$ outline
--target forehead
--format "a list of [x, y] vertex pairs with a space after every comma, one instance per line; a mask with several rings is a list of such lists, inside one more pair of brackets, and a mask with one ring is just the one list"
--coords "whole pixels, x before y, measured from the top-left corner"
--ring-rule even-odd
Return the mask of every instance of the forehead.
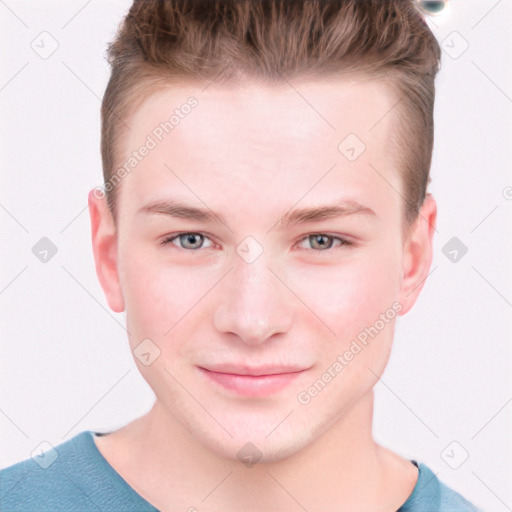
[[129, 120], [130, 126], [136, 130], [130, 133], [136, 136], [152, 130], [155, 122], [159, 123], [169, 119], [175, 109], [180, 110], [190, 97], [195, 98], [199, 108], [194, 108], [186, 124], [190, 129], [181, 131], [184, 137], [190, 132], [215, 138], [236, 135], [238, 139], [250, 134], [261, 136], [265, 134], [272, 140], [277, 133], [281, 141], [287, 138], [295, 140], [325, 138], [335, 140], [349, 130], [356, 132], [363, 139], [369, 139], [386, 132], [387, 125], [393, 116], [387, 116], [395, 101], [394, 90], [385, 83], [363, 79], [343, 80], [326, 79], [306, 82], [285, 82], [274, 85], [248, 81], [242, 84], [217, 86], [206, 83], [200, 85], [192, 83], [170, 85], [148, 96], [139, 106]]
[[[152, 140], [152, 148], [123, 183], [121, 190], [127, 187], [131, 201], [140, 204], [153, 193], [156, 186], [187, 185], [207, 197], [213, 183], [224, 191], [226, 197], [238, 187], [238, 196], [245, 193], [251, 201], [250, 193], [274, 195], [279, 188], [283, 196], [303, 194], [322, 178], [322, 183], [311, 192], [312, 196], [343, 182], [349, 192], [358, 189], [375, 189], [382, 184], [382, 175], [398, 190], [400, 186], [394, 162], [391, 140], [394, 120], [393, 105], [397, 102], [391, 90], [382, 83], [369, 81], [326, 80], [311, 82], [270, 85], [252, 82], [234, 86], [222, 86], [203, 84], [172, 85], [147, 97], [127, 121], [130, 128], [123, 142], [125, 158]], [[327, 177], [321, 178], [333, 166], [337, 169]]]

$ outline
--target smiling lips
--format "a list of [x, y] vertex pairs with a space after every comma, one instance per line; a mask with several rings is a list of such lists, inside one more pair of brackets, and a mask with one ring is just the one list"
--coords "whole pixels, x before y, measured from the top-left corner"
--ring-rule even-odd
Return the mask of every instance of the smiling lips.
[[243, 396], [260, 397], [276, 393], [284, 388], [307, 369], [303, 367], [286, 367], [266, 366], [255, 368], [243, 367], [231, 365], [220, 365], [210, 369], [199, 367], [202, 373], [210, 379], [225, 389]]

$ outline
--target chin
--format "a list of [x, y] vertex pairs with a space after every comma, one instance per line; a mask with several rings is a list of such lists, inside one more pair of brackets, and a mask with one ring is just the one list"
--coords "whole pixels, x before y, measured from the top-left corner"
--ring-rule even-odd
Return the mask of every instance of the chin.
[[279, 422], [273, 422], [270, 428], [268, 422], [262, 422], [248, 426], [247, 423], [240, 425], [225, 423], [226, 430], [231, 433], [232, 437], [216, 429], [217, 436], [213, 437], [211, 429], [207, 432], [202, 432], [207, 435], [202, 437], [202, 444], [211, 451], [223, 458], [238, 462], [246, 463], [245, 458], [251, 459], [259, 464], [264, 463], [276, 463], [291, 457], [305, 448], [322, 434], [321, 428], [314, 429], [310, 421], [306, 426], [290, 420], [293, 414], [279, 426]]

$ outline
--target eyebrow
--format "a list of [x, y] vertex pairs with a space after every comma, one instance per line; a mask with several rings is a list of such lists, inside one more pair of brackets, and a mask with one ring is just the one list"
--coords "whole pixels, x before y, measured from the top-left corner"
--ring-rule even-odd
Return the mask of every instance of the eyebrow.
[[217, 213], [207, 208], [203, 208], [195, 207], [184, 202], [175, 200], [167, 200], [163, 201], [156, 201], [142, 207], [137, 213], [157, 214], [161, 214], [177, 218], [214, 223], [223, 222], [221, 223], [227, 224], [225, 217], [221, 213]]
[[284, 229], [292, 225], [296, 225], [309, 222], [317, 222], [328, 219], [357, 214], [373, 217], [377, 216], [375, 212], [371, 208], [360, 203], [354, 200], [345, 200], [341, 199], [330, 204], [315, 207], [311, 207], [289, 210], [277, 224], [278, 229]]
[[[280, 229], [285, 229], [290, 226], [311, 222], [318, 222], [324, 220], [338, 217], [358, 214], [372, 217], [376, 217], [376, 213], [371, 208], [360, 203], [354, 200], [345, 200], [341, 199], [332, 203], [314, 207], [309, 207], [289, 210], [274, 226]], [[169, 200], [163, 201], [156, 201], [143, 206], [138, 213], [155, 214], [160, 214], [172, 217], [204, 222], [228, 224], [226, 218], [222, 213], [213, 211], [207, 208], [201, 208], [193, 206], [181, 201]]]

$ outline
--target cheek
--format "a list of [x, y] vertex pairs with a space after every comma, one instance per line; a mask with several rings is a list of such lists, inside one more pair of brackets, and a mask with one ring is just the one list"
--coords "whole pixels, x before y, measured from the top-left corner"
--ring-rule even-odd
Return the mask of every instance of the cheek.
[[190, 321], [199, 310], [200, 301], [213, 285], [216, 276], [199, 271], [192, 271], [181, 266], [150, 258], [142, 251], [138, 252], [134, 250], [123, 260], [123, 290], [126, 307], [126, 314], [130, 332], [163, 342], [174, 334], [175, 330], [183, 326], [182, 320]]
[[[321, 288], [311, 287], [312, 302], [308, 304], [317, 315], [335, 334], [324, 328], [325, 336], [316, 338], [322, 345], [317, 347], [318, 361], [316, 371], [311, 380], [312, 386], [319, 390], [325, 387], [329, 391], [319, 394], [318, 407], [327, 410], [338, 411], [373, 387], [385, 368], [391, 352], [395, 323], [398, 311], [397, 263], [390, 260], [379, 260], [365, 262], [361, 260], [355, 263], [325, 274], [320, 281], [326, 284]], [[318, 322], [316, 318], [312, 322]]]
[[399, 295], [399, 262], [397, 258], [373, 258], [369, 255], [360, 256], [356, 254], [353, 259], [347, 260], [337, 266], [322, 266], [312, 267], [302, 272], [296, 277], [294, 287], [297, 293], [317, 316], [341, 339], [347, 339], [369, 324], [373, 324], [380, 314], [388, 310]]

